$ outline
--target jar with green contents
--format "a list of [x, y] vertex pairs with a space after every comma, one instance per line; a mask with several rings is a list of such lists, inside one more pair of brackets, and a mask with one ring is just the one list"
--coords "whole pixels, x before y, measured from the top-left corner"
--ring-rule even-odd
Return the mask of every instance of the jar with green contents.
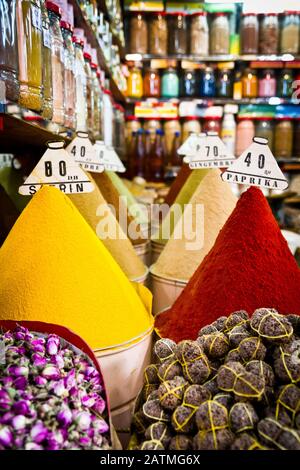
[[18, 49], [19, 47], [19, 70], [20, 92], [19, 101], [20, 105], [29, 109], [36, 111], [41, 111], [43, 103], [42, 94], [42, 19], [41, 4], [40, 0], [20, 0], [17, 5]]
[[42, 5], [42, 49], [43, 71], [42, 69], [43, 77], [43, 103], [42, 114], [43, 118], [48, 119], [52, 119], [53, 113], [52, 86], [52, 75], [51, 52], [51, 40], [52, 40], [50, 28], [50, 22], [47, 10], [44, 3]]
[[275, 128], [275, 135], [274, 152], [276, 158], [292, 158], [293, 136], [293, 126], [292, 119], [284, 117], [282, 118], [277, 118]]
[[19, 97], [19, 83], [18, 76], [19, 74], [17, 33], [16, 14], [16, 10], [17, 0], [8, 0], [10, 1], [0, 2], [0, 32], [1, 30], [0, 39], [0, 81], [5, 85], [5, 97], [12, 101], [17, 102]]
[[175, 69], [173, 68], [168, 68], [163, 72], [162, 79], [162, 89], [161, 93], [162, 97], [167, 98], [175, 98], [179, 96], [179, 78], [177, 73]]
[[61, 9], [54, 3], [47, 1], [46, 4], [50, 21], [50, 25], [52, 37], [52, 75], [53, 97], [53, 122], [62, 125], [64, 124], [64, 46], [63, 39], [60, 27]]
[[259, 117], [261, 118], [256, 118], [255, 123], [255, 134], [256, 136], [268, 139], [268, 145], [270, 148], [272, 152], [273, 150], [273, 141], [274, 133], [273, 122], [272, 124], [273, 119], [270, 117]]

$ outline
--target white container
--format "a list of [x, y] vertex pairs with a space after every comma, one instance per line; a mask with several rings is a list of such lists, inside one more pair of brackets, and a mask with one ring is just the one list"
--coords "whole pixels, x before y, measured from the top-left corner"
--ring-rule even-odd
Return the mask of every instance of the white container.
[[226, 146], [231, 155], [234, 155], [235, 150], [236, 134], [236, 124], [235, 119], [233, 114], [227, 113], [225, 115], [222, 123], [221, 138]]
[[152, 265], [156, 262], [159, 257], [165, 246], [165, 244], [159, 243], [151, 240], [151, 263]]
[[149, 242], [148, 240], [143, 243], [136, 245], [134, 245], [134, 248], [136, 253], [140, 258], [145, 265], [146, 266], [150, 266], [151, 262], [150, 241]]
[[165, 278], [153, 273], [152, 271], [153, 265], [150, 268], [150, 281], [151, 289], [153, 296], [153, 315], [156, 315], [160, 312], [173, 305], [173, 304], [181, 293], [185, 287], [188, 281], [180, 280], [174, 280]]
[[129, 431], [132, 416], [133, 404], [143, 384], [143, 374], [145, 367], [149, 365], [151, 361], [152, 339], [153, 326], [147, 331], [134, 340], [113, 347], [94, 350], [94, 354], [99, 362], [105, 382], [107, 393], [109, 398], [112, 420], [117, 432]]
[[282, 235], [283, 235], [286, 240], [291, 251], [294, 256], [298, 247], [300, 247], [300, 235], [291, 231], [287, 230], [281, 230]]

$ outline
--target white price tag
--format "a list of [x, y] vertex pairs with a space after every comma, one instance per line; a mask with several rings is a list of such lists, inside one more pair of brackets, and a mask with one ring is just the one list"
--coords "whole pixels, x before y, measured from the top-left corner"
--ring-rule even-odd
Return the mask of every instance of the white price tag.
[[268, 140], [260, 137], [254, 137], [253, 142], [230, 167], [222, 175], [222, 179], [227, 182], [261, 187], [265, 189], [284, 190], [288, 188], [288, 182], [281, 171], [268, 145]]
[[32, 23], [33, 27], [37, 29], [42, 30], [42, 17], [40, 8], [34, 5], [31, 5], [31, 13]]
[[48, 48], [51, 49], [51, 34], [49, 29], [47, 29], [43, 28], [43, 45]]
[[13, 154], [9, 154], [1, 153], [0, 156], [0, 169], [7, 167], [11, 167], [14, 155]]
[[67, 152], [80, 164], [83, 169], [93, 172], [100, 173], [104, 171], [104, 166], [99, 154], [97, 153], [95, 148], [89, 139], [88, 134], [84, 132], [78, 131], [76, 137], [72, 141], [66, 148]]
[[204, 141], [202, 141], [199, 147], [199, 150], [195, 152], [189, 162], [190, 169], [213, 168], [220, 168], [229, 167], [235, 160], [235, 156], [231, 154], [216, 132], [209, 132], [206, 137]]
[[205, 138], [206, 140], [206, 134], [204, 133], [197, 134], [195, 133], [191, 133], [187, 139], [185, 141], [179, 148], [177, 152], [180, 155], [184, 155], [186, 156], [182, 159], [185, 163], [189, 163], [193, 156], [197, 154], [197, 151], [198, 153], [202, 144], [203, 146], [204, 140]]
[[93, 184], [89, 179], [87, 175], [63, 147], [64, 143], [60, 141], [48, 142], [48, 148], [37, 165], [23, 184], [19, 188], [19, 193], [23, 195], [33, 195], [44, 185], [48, 185], [56, 187], [66, 194], [93, 192], [94, 186]]
[[122, 172], [121, 173], [126, 171], [126, 169], [113, 147], [109, 146], [106, 146], [103, 141], [96, 141], [94, 147], [103, 165], [105, 170], [118, 172]]

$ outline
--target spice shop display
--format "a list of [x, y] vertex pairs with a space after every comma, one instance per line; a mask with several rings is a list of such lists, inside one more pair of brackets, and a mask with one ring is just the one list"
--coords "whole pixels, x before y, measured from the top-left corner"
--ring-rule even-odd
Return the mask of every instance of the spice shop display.
[[299, 293], [300, 271], [294, 258], [291, 253], [266, 200], [259, 188], [251, 187], [240, 198], [235, 208], [219, 234], [213, 247], [197, 269], [187, 285], [172, 307], [165, 314], [156, 316], [155, 325], [161, 335], [177, 341], [185, 339], [195, 339], [200, 328], [217, 319], [221, 310], [225, 316], [241, 308], [247, 310], [250, 314], [262, 305], [268, 305], [281, 311], [282, 314], [300, 314], [300, 297]]
[[300, 390], [298, 386], [300, 369], [293, 359], [299, 340], [299, 317], [292, 315], [283, 316], [274, 309], [259, 307], [250, 318], [246, 310], [232, 311], [229, 316], [217, 316], [213, 323], [207, 322], [195, 335], [195, 340], [186, 339], [177, 343], [171, 339], [163, 338], [156, 342], [153, 349], [154, 362], [144, 370], [144, 385], [137, 401], [132, 423], [132, 435], [129, 450], [181, 450], [300, 450], [299, 419], [299, 408]]

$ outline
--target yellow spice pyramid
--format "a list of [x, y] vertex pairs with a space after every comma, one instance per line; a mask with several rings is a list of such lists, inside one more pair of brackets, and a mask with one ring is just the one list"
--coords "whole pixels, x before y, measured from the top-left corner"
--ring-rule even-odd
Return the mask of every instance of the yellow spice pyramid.
[[[127, 278], [111, 255], [68, 198], [55, 188], [44, 186], [33, 198], [18, 219], [0, 250], [0, 319], [37, 320], [60, 324], [70, 328], [82, 337], [94, 349], [120, 344], [141, 334], [151, 327], [153, 320], [134, 287]], [[149, 292], [141, 285], [139, 288], [149, 302]]]

